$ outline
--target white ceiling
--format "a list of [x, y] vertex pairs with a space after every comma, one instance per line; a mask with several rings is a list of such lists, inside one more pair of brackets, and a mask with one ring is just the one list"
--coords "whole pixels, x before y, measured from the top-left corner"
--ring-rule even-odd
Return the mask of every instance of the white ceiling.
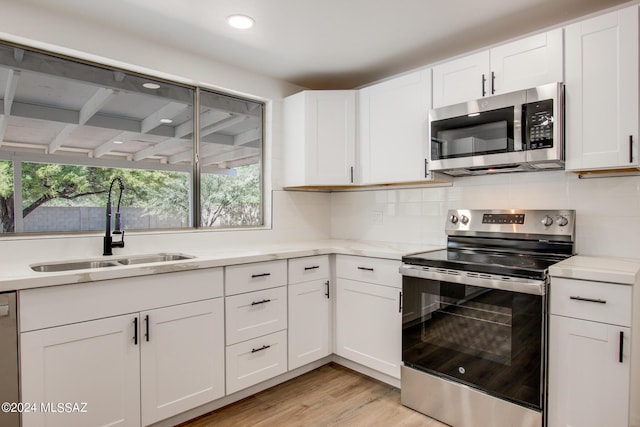
[[[94, 20], [127, 32], [196, 53], [226, 63], [281, 79], [304, 87], [317, 89], [358, 87], [382, 78], [573, 19], [592, 12], [626, 2], [626, 0], [108, 0], [21, 0], [46, 8], [51, 8], [87, 20]], [[237, 13], [248, 14], [256, 20], [255, 27], [247, 31], [233, 30], [226, 25], [225, 17]]]

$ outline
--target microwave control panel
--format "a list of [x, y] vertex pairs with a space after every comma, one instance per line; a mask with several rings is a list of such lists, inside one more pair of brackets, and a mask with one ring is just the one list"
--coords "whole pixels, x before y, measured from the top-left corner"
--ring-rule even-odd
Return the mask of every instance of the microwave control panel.
[[524, 105], [522, 110], [523, 116], [523, 122], [525, 125], [523, 138], [527, 148], [533, 150], [538, 149], [553, 148], [554, 144], [553, 137], [554, 115], [553, 108], [553, 100], [549, 99], [530, 103]]

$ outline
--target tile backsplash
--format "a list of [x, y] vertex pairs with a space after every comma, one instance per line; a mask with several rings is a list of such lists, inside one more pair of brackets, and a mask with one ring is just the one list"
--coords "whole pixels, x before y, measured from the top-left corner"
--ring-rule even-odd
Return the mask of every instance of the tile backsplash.
[[449, 208], [487, 209], [576, 209], [576, 245], [578, 254], [640, 258], [640, 176], [588, 179], [579, 179], [576, 175], [562, 171], [545, 172], [503, 174], [457, 178], [452, 186], [399, 189], [387, 189], [352, 192], [337, 192], [331, 194], [331, 237], [342, 239], [357, 239], [431, 245], [444, 245], [447, 240], [443, 230]]

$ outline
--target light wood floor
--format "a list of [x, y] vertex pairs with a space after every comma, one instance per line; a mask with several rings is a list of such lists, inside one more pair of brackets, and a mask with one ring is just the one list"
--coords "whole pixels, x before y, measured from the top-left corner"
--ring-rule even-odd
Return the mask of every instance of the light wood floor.
[[203, 416], [182, 424], [178, 427], [255, 426], [259, 427], [276, 426], [381, 426], [385, 427], [396, 426], [446, 427], [446, 425], [429, 418], [400, 404], [400, 391], [396, 388], [360, 374], [339, 365], [331, 363], [287, 382], [249, 397]]

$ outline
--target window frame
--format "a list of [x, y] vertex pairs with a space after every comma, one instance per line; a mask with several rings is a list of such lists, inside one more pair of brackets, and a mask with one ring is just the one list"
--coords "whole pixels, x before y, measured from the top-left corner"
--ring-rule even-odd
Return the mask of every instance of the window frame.
[[[22, 204], [21, 164], [26, 162], [82, 166], [180, 172], [191, 174], [190, 220], [192, 224], [187, 227], [171, 228], [126, 229], [127, 231], [139, 234], [147, 234], [174, 232], [249, 230], [271, 229], [271, 202], [268, 195], [266, 156], [268, 144], [266, 131], [271, 104], [269, 100], [235, 92], [173, 76], [169, 77], [156, 71], [147, 69], [140, 71], [139, 67], [120, 64], [114, 66], [108, 58], [102, 61], [84, 59], [79, 55], [72, 55], [0, 39], [0, 44], [56, 57], [58, 59], [125, 73], [129, 75], [149, 79], [183, 87], [193, 91], [193, 145], [191, 165], [175, 165], [160, 163], [148, 163], [140, 162], [132, 165], [125, 160], [109, 159], [16, 151], [0, 151], [0, 161], [12, 161], [14, 174], [14, 232], [0, 234], [0, 239], [8, 239], [18, 237], [78, 235], [91, 235], [101, 232], [90, 230], [34, 232], [23, 232]], [[260, 223], [246, 226], [201, 226], [201, 170], [200, 159], [201, 147], [200, 110], [200, 94], [202, 90], [220, 95], [258, 104], [261, 111], [260, 118], [261, 122], [259, 183], [260, 199]]]

